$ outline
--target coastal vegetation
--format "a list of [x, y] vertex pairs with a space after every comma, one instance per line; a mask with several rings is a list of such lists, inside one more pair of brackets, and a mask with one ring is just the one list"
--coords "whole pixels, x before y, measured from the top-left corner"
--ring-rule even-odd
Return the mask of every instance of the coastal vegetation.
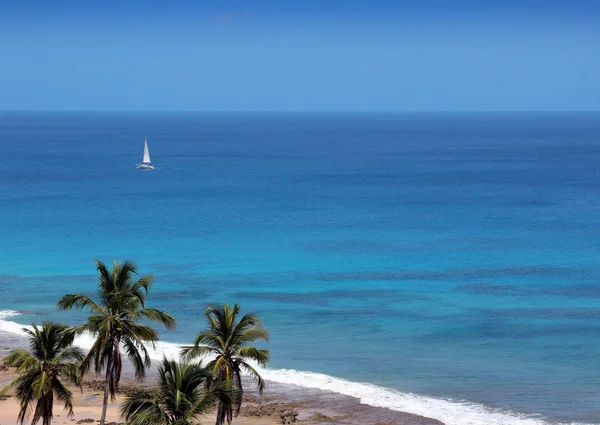
[[20, 403], [20, 409], [17, 419], [18, 423], [23, 424], [33, 411], [32, 425], [42, 421], [42, 425], [51, 425], [55, 398], [63, 404], [69, 415], [73, 415], [72, 392], [64, 385], [67, 383], [80, 384], [78, 369], [84, 354], [79, 348], [72, 346], [73, 334], [68, 326], [52, 322], [43, 322], [41, 328], [34, 324], [31, 329], [23, 328], [29, 339], [29, 350], [16, 349], [4, 359], [4, 363], [9, 366], [16, 367], [19, 376], [8, 384], [0, 393], [4, 393], [14, 388], [16, 397]]
[[[69, 415], [73, 414], [72, 393], [64, 384], [81, 385], [83, 377], [93, 369], [96, 374], [104, 372], [102, 408], [99, 423], [105, 425], [109, 396], [114, 401], [122, 374], [124, 355], [130, 360], [137, 379], [142, 380], [151, 364], [148, 345], [154, 348], [159, 339], [159, 334], [154, 328], [146, 324], [148, 320], [162, 324], [169, 330], [175, 329], [176, 319], [166, 312], [146, 306], [146, 298], [152, 282], [152, 276], [143, 276], [137, 280], [137, 267], [131, 262], [114, 263], [111, 271], [101, 261], [96, 260], [99, 281], [97, 301], [84, 294], [66, 294], [57, 303], [59, 310], [84, 310], [90, 313], [85, 323], [73, 327], [45, 321], [40, 328], [33, 324], [33, 330], [23, 329], [29, 337], [30, 350], [15, 349], [3, 360], [6, 365], [15, 367], [18, 375], [0, 394], [14, 390], [21, 407], [17, 420], [22, 425], [33, 410], [32, 425], [42, 421], [42, 425], [50, 425], [53, 417], [53, 403], [55, 398], [63, 403]], [[265, 387], [265, 382], [250, 362], [266, 367], [270, 351], [251, 345], [256, 342], [268, 340], [268, 333], [256, 315], [247, 313], [240, 318], [240, 305], [209, 306], [205, 312], [207, 328], [199, 332], [192, 345], [183, 347], [181, 351], [182, 362], [164, 358], [158, 368], [157, 391], [146, 391], [130, 394], [121, 406], [121, 415], [130, 425], [195, 425], [200, 415], [217, 408], [216, 425], [231, 424], [233, 417], [239, 415], [243, 398], [242, 374], [248, 374], [255, 382], [260, 393]], [[76, 335], [89, 334], [94, 340], [88, 354], [73, 345]], [[202, 362], [205, 357], [208, 362], [205, 367]]]
[[201, 363], [178, 362], [163, 358], [162, 363], [158, 368], [158, 388], [153, 398], [141, 398], [137, 395], [129, 396], [121, 407], [121, 415], [131, 425], [191, 425], [197, 422], [198, 416], [206, 413], [214, 407], [219, 400], [226, 404], [230, 403], [229, 393], [218, 388], [209, 388], [208, 384], [212, 377], [210, 371], [203, 367]]
[[261, 394], [265, 387], [265, 383], [261, 376], [248, 361], [254, 361], [262, 366], [266, 366], [270, 355], [268, 350], [257, 348], [248, 344], [262, 340], [268, 340], [268, 332], [262, 326], [260, 319], [252, 314], [246, 314], [238, 320], [237, 317], [240, 311], [240, 306], [236, 304], [233, 308], [225, 304], [221, 307], [209, 307], [205, 312], [208, 328], [197, 335], [193, 346], [184, 347], [181, 353], [183, 357], [189, 359], [208, 356], [214, 357], [207, 366], [211, 373], [212, 386], [221, 386], [232, 394], [231, 404], [220, 399], [217, 414], [216, 425], [222, 425], [227, 421], [230, 425], [233, 415], [239, 415], [243, 399], [242, 372], [246, 373], [254, 379]]
[[87, 322], [74, 328], [74, 333], [79, 334], [86, 332], [96, 337], [92, 347], [81, 363], [81, 373], [85, 374], [93, 367], [97, 374], [105, 369], [105, 382], [102, 413], [99, 425], [104, 425], [109, 394], [114, 401], [121, 375], [123, 362], [121, 350], [124, 349], [134, 369], [136, 378], [140, 380], [144, 378], [146, 369], [152, 363], [145, 344], [150, 343], [153, 347], [159, 339], [158, 332], [150, 326], [139, 323], [140, 318], [162, 323], [169, 329], [174, 329], [176, 322], [172, 316], [160, 310], [146, 307], [146, 297], [152, 282], [152, 276], [144, 276], [137, 280], [133, 279], [137, 274], [135, 265], [129, 262], [121, 263], [114, 262], [112, 272], [100, 261], [96, 260], [99, 277], [99, 303], [83, 294], [67, 294], [58, 301], [58, 308], [62, 310], [77, 309], [87, 310], [91, 313]]

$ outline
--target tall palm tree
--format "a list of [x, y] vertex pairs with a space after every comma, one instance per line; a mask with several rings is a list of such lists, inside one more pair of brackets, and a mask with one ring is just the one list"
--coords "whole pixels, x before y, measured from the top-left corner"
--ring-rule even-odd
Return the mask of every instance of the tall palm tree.
[[200, 364], [184, 362], [180, 363], [164, 358], [158, 369], [158, 391], [153, 398], [141, 399], [137, 396], [129, 396], [121, 408], [121, 414], [129, 425], [189, 425], [196, 424], [199, 416], [209, 411], [216, 403], [218, 399], [228, 402], [227, 394], [216, 390], [209, 390], [206, 384], [210, 381], [211, 373]]
[[247, 314], [237, 321], [240, 308], [237, 304], [232, 308], [225, 304], [221, 307], [209, 307], [205, 314], [208, 325], [208, 329], [199, 333], [194, 341], [194, 345], [185, 347], [181, 350], [181, 355], [188, 359], [207, 356], [215, 356], [206, 367], [212, 372], [212, 386], [218, 385], [230, 392], [232, 396], [232, 403], [219, 402], [216, 425], [222, 425], [227, 421], [230, 425], [235, 411], [235, 417], [239, 414], [241, 408], [243, 391], [241, 376], [243, 371], [251, 376], [257, 384], [258, 389], [261, 394], [266, 385], [260, 374], [247, 361], [253, 361], [265, 367], [269, 359], [269, 351], [248, 345], [259, 340], [268, 340], [268, 332], [262, 325], [260, 319], [252, 314]]
[[51, 322], [43, 322], [41, 329], [35, 323], [32, 330], [26, 328], [22, 329], [29, 337], [30, 350], [18, 349], [13, 350], [4, 360], [5, 364], [16, 367], [20, 375], [8, 384], [1, 392], [3, 393], [11, 389], [16, 389], [16, 396], [20, 403], [20, 409], [17, 420], [22, 425], [33, 410], [32, 425], [36, 424], [41, 420], [43, 425], [50, 425], [53, 417], [53, 407], [55, 398], [64, 404], [69, 416], [73, 416], [72, 395], [70, 390], [65, 387], [64, 383], [68, 382], [79, 384], [77, 371], [79, 362], [83, 359], [83, 352], [78, 348], [72, 346], [73, 336], [67, 325]]
[[147, 319], [164, 324], [169, 329], [175, 329], [175, 319], [170, 315], [160, 310], [146, 307], [146, 296], [152, 281], [152, 276], [144, 276], [138, 280], [133, 280], [137, 270], [134, 264], [127, 262], [120, 264], [115, 261], [111, 273], [101, 261], [96, 260], [99, 277], [99, 303], [82, 294], [67, 294], [58, 301], [58, 308], [62, 310], [75, 309], [87, 310], [91, 313], [87, 322], [74, 328], [74, 333], [90, 332], [96, 339], [81, 365], [81, 373], [87, 373], [93, 366], [97, 374], [105, 368], [105, 380], [103, 404], [100, 425], [104, 425], [105, 421], [109, 394], [114, 401], [122, 371], [122, 347], [133, 365], [136, 378], [140, 380], [145, 376], [146, 367], [150, 366], [151, 360], [144, 343], [149, 343], [153, 346], [159, 339], [158, 332], [150, 326], [137, 323], [141, 319]]

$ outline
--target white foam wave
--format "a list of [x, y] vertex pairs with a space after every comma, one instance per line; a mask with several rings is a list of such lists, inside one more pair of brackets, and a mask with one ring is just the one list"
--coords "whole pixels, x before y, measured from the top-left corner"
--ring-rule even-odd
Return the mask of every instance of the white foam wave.
[[[446, 400], [409, 393], [405, 393], [367, 383], [357, 383], [317, 373], [283, 369], [277, 370], [268, 370], [260, 370], [264, 378], [270, 381], [329, 391], [354, 397], [359, 399], [361, 403], [377, 407], [381, 407], [437, 419], [449, 425], [548, 425], [549, 423], [538, 417], [527, 416], [498, 409], [492, 409], [479, 404], [463, 401]], [[577, 425], [575, 422], [568, 425]]]
[[[21, 314], [17, 311], [11, 310], [2, 310], [0, 313], [0, 331], [18, 335], [24, 335], [23, 328], [32, 329], [32, 327], [28, 325], [24, 325], [8, 320], [4, 320], [4, 318], [17, 316]], [[165, 356], [172, 359], [179, 359], [180, 345], [162, 341], [157, 343], [156, 348], [148, 350], [150, 357], [154, 360], [161, 360]], [[94, 340], [92, 336], [86, 333], [77, 337], [74, 344], [86, 350], [91, 348]]]
[[0, 331], [1, 331], [13, 334], [22, 335], [23, 333], [23, 328], [28, 326], [22, 325], [12, 321], [4, 320], [6, 318], [20, 315], [19, 311], [9, 310], [0, 311]]
[[[512, 412], [498, 409], [492, 409], [482, 405], [465, 401], [456, 401], [422, 396], [410, 393], [405, 393], [367, 383], [359, 383], [333, 377], [323, 374], [285, 369], [270, 369], [258, 368], [261, 375], [268, 381], [334, 392], [359, 399], [362, 404], [410, 413], [439, 420], [448, 425], [547, 425], [550, 423], [538, 417], [527, 416]], [[150, 350], [150, 357], [154, 360], [160, 360], [164, 355], [168, 358], [179, 359], [179, 352], [182, 345], [166, 342], [159, 342], [154, 350]], [[20, 314], [15, 311], [0, 311], [0, 331], [16, 334], [22, 334], [23, 325], [3, 319]], [[93, 343], [93, 338], [89, 335], [82, 335], [76, 339], [75, 344], [84, 349], [89, 349]], [[553, 425], [585, 425], [576, 423]]]
[[5, 317], [16, 316], [20, 315], [21, 314], [17, 311], [11, 310], [2, 310], [4, 311], [0, 311], [0, 320], [4, 319]]
[[[154, 349], [150, 348], [148, 350], [150, 358], [155, 361], [160, 360], [164, 357], [179, 360], [180, 358], [179, 353], [181, 349], [181, 345], [163, 341], [159, 341]], [[91, 335], [86, 333], [77, 337], [74, 344], [86, 350], [89, 349], [93, 346], [94, 339]]]

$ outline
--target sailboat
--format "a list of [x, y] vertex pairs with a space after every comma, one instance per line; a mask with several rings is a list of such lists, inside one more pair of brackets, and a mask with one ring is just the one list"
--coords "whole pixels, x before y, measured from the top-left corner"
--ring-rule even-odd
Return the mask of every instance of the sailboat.
[[147, 140], [145, 137], [144, 144], [144, 151], [143, 156], [142, 163], [135, 165], [139, 169], [143, 169], [152, 170], [155, 168], [151, 161], [148, 146]]

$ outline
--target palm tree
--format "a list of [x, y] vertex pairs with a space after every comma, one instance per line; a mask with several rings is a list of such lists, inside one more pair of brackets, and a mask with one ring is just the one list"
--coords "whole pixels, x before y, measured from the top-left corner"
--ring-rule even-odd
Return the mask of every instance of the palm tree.
[[58, 301], [58, 308], [62, 310], [81, 309], [91, 312], [87, 322], [74, 328], [75, 333], [89, 332], [97, 338], [81, 364], [81, 373], [87, 373], [93, 364], [96, 374], [105, 369], [104, 397], [100, 425], [104, 425], [108, 403], [108, 395], [114, 401], [122, 371], [122, 347], [133, 365], [137, 380], [143, 380], [146, 368], [150, 366], [151, 360], [144, 344], [150, 342], [153, 348], [159, 337], [158, 332], [150, 326], [137, 323], [143, 318], [162, 323], [169, 329], [175, 329], [175, 319], [170, 315], [158, 309], [146, 308], [145, 303], [148, 290], [152, 282], [152, 276], [144, 276], [135, 282], [133, 278], [137, 274], [135, 265], [129, 262], [121, 264], [115, 262], [111, 273], [101, 261], [96, 260], [99, 277], [99, 303], [82, 294], [67, 294]]
[[265, 367], [269, 359], [269, 350], [260, 349], [247, 345], [253, 342], [261, 340], [268, 340], [268, 332], [262, 325], [260, 319], [252, 314], [246, 314], [238, 322], [236, 318], [241, 308], [237, 304], [232, 308], [224, 303], [222, 307], [209, 307], [205, 314], [208, 325], [208, 329], [199, 333], [194, 341], [194, 345], [182, 348], [181, 355], [188, 359], [206, 356], [215, 356], [207, 367], [212, 373], [212, 386], [220, 386], [232, 394], [232, 403], [219, 402], [216, 425], [222, 425], [226, 420], [230, 425], [235, 411], [235, 417], [239, 414], [241, 408], [243, 391], [241, 376], [244, 371], [255, 380], [260, 394], [265, 389], [265, 383], [260, 375], [247, 361], [252, 360]]
[[77, 371], [79, 362], [83, 359], [83, 352], [78, 348], [72, 346], [73, 336], [67, 325], [51, 322], [43, 322], [40, 329], [34, 322], [32, 330], [26, 328], [22, 329], [29, 337], [30, 350], [18, 349], [13, 350], [4, 360], [5, 364], [16, 367], [20, 375], [6, 386], [1, 392], [3, 393], [11, 389], [16, 388], [16, 396], [20, 403], [20, 409], [17, 420], [22, 425], [33, 410], [32, 425], [37, 424], [41, 419], [43, 425], [50, 425], [53, 417], [53, 406], [55, 398], [64, 404], [69, 416], [73, 416], [72, 395], [70, 390], [65, 387], [63, 381], [79, 384]]
[[158, 390], [154, 397], [140, 399], [137, 395], [128, 397], [121, 407], [121, 414], [129, 425], [191, 425], [197, 423], [197, 417], [209, 411], [216, 403], [218, 399], [228, 402], [227, 393], [207, 389], [207, 384], [210, 380], [212, 374], [198, 363], [190, 363], [186, 362], [180, 363], [164, 358], [161, 366], [158, 367]]

